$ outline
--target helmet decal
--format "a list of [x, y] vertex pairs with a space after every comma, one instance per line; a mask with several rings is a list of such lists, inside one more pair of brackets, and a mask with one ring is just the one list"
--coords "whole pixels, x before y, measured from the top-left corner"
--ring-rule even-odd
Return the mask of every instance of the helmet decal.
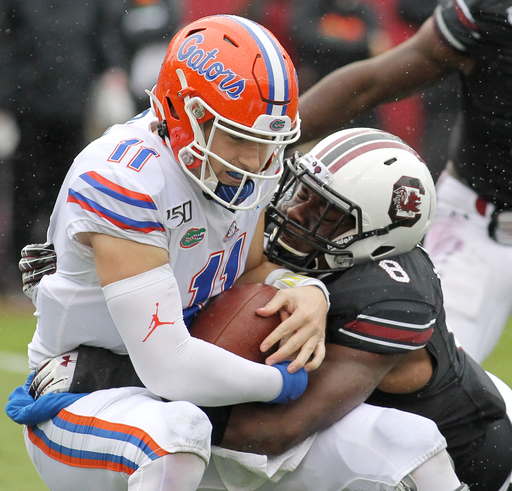
[[422, 217], [420, 208], [421, 202], [421, 195], [425, 194], [424, 187], [419, 179], [405, 176], [403, 176], [394, 184], [391, 202], [388, 212], [390, 218], [392, 222], [401, 221], [401, 226], [412, 227]]
[[[372, 131], [368, 129], [358, 129], [351, 133], [347, 134], [342, 134], [337, 138], [329, 144], [327, 145], [316, 154], [316, 158], [324, 161], [323, 157], [334, 149], [338, 150], [338, 147], [347, 140], [352, 141], [352, 138], [357, 137], [358, 135], [370, 133], [370, 132], [374, 135], [379, 130], [374, 130]], [[341, 155], [345, 152], [341, 151], [335, 153], [337, 156]], [[334, 157], [330, 159], [331, 163], [336, 157]], [[349, 148], [354, 146], [351, 143]]]
[[[275, 41], [259, 24], [244, 18], [235, 16], [229, 16], [236, 22], [242, 25], [251, 35], [261, 50], [268, 76], [268, 86], [269, 94], [262, 94], [263, 98], [267, 99], [268, 104], [266, 114], [274, 116], [285, 115], [287, 108], [285, 102], [289, 102], [289, 83], [287, 71], [282, 53]], [[278, 102], [278, 105], [271, 102]]]
[[273, 120], [269, 125], [269, 126], [272, 130], [277, 131], [282, 130], [285, 126], [286, 122], [284, 120], [280, 119], [275, 119], [277, 120]]
[[220, 50], [216, 48], [205, 53], [199, 46], [204, 42], [204, 36], [199, 33], [197, 33], [185, 39], [185, 40], [178, 50], [177, 57], [179, 61], [186, 61], [188, 67], [195, 71], [209, 82], [213, 81], [220, 77], [223, 78], [218, 85], [219, 89], [227, 94], [232, 99], [237, 100], [245, 89], [246, 80], [237, 76], [230, 68], [226, 69], [222, 63], [213, 61]]
[[394, 135], [376, 130], [370, 129], [363, 129], [358, 131], [342, 136], [334, 141], [315, 156], [329, 168], [329, 170], [333, 173], [355, 158], [367, 152], [378, 149], [389, 148], [405, 149], [421, 160], [417, 153], [400, 139]]

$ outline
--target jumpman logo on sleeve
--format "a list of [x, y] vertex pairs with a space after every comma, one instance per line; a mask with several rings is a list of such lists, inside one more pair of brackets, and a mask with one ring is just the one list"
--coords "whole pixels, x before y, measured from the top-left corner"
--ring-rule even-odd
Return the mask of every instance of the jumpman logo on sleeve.
[[143, 341], [144, 342], [148, 339], [150, 335], [154, 332], [156, 328], [162, 325], [166, 324], [170, 324], [171, 325], [175, 323], [173, 322], [161, 322], [158, 316], [158, 313], [159, 303], [156, 303], [156, 313], [152, 315], [152, 319], [149, 327], [150, 331]]

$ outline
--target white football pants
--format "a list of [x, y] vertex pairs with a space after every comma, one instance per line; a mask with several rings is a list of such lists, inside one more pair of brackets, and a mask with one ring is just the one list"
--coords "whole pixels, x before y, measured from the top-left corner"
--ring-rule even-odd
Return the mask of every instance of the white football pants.
[[482, 215], [477, 209], [478, 194], [447, 173], [443, 172], [437, 184], [437, 207], [435, 219], [423, 242], [440, 276], [444, 295], [447, 323], [466, 352], [480, 363], [493, 351], [512, 312], [512, 246], [501, 245], [489, 237], [488, 228], [494, 206], [488, 203]]
[[[185, 402], [161, 403], [145, 389], [126, 388], [99, 391], [82, 398], [60, 412], [57, 418], [24, 431], [29, 454], [42, 479], [51, 491], [138, 491], [145, 474], [150, 476], [153, 463], [168, 453], [185, 452], [195, 454], [207, 462], [210, 450], [210, 423], [199, 408]], [[214, 447], [214, 454], [198, 489], [226, 489], [230, 491], [293, 491], [339, 491], [392, 491], [403, 477], [445, 448], [446, 442], [432, 421], [409, 413], [362, 404], [337, 423], [281, 456], [267, 459], [263, 456], [227, 451]], [[145, 486], [144, 491], [167, 491], [166, 486], [149, 489]]]
[[[390, 409], [361, 404], [341, 420], [316, 435], [309, 450], [295, 470], [283, 474], [273, 468], [273, 460], [280, 457], [269, 459], [266, 467], [258, 463], [257, 457], [252, 463], [243, 453], [225, 451], [213, 446], [211, 462], [198, 489], [204, 491], [222, 490], [233, 491], [331, 491], [393, 491], [402, 478], [434, 456], [438, 455], [447, 445], [432, 421], [413, 414]], [[286, 468], [290, 461], [282, 463], [281, 469]], [[293, 448], [286, 457], [291, 459]], [[252, 465], [252, 473], [246, 469]]]

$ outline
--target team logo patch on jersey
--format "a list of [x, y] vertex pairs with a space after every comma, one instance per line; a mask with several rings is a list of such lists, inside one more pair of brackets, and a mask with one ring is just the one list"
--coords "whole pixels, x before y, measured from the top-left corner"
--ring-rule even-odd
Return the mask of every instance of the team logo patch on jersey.
[[239, 229], [235, 220], [230, 226], [230, 227], [223, 240], [223, 242], [227, 242], [232, 239], [239, 230]]
[[412, 227], [421, 217], [421, 205], [422, 201], [421, 196], [425, 194], [424, 188], [419, 179], [405, 176], [402, 176], [394, 185], [392, 198], [388, 212], [392, 222], [401, 221], [401, 226]]
[[183, 248], [192, 248], [204, 239], [206, 232], [206, 228], [191, 228], [185, 233], [180, 242], [180, 246]]
[[186, 223], [192, 220], [192, 203], [190, 199], [189, 201], [185, 202], [166, 211], [167, 216], [168, 224], [170, 228], [176, 228], [180, 226], [184, 223]]
[[246, 80], [235, 74], [231, 69], [227, 68], [219, 61], [214, 61], [220, 50], [216, 48], [205, 53], [199, 46], [203, 43], [204, 39], [203, 34], [197, 33], [188, 37], [179, 48], [177, 56], [178, 60], [186, 63], [188, 67], [210, 82], [220, 79], [218, 85], [219, 89], [224, 92], [227, 96], [234, 100], [238, 99], [245, 89]]

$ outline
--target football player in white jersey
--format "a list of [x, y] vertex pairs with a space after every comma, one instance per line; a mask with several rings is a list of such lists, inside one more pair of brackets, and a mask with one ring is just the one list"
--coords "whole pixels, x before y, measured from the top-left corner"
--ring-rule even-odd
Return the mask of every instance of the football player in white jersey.
[[[43, 279], [34, 298], [38, 323], [29, 351], [30, 367], [82, 344], [104, 347], [118, 353], [128, 353], [147, 389], [131, 388], [100, 392], [75, 400], [67, 394], [53, 394], [38, 406], [23, 407], [24, 388], [16, 390], [20, 421], [26, 424], [26, 444], [34, 464], [50, 489], [195, 490], [210, 459], [210, 420], [196, 405], [214, 406], [252, 401], [283, 403], [300, 396], [307, 383], [306, 369], [316, 369], [323, 359], [328, 294], [321, 282], [298, 277], [294, 288], [280, 291], [260, 313], [267, 316], [281, 309], [283, 322], [264, 342], [269, 346], [286, 336], [287, 340], [265, 365], [253, 363], [190, 336], [186, 324], [193, 314], [211, 297], [230, 287], [245, 271], [254, 270], [263, 262], [263, 213], [282, 171], [282, 149], [300, 135], [296, 73], [290, 58], [271, 33], [254, 22], [234, 16], [214, 16], [199, 20], [183, 28], [171, 41], [156, 86], [150, 94], [151, 108], [125, 124], [114, 126], [77, 156], [64, 182], [53, 213], [48, 235], [60, 259], [56, 273]], [[49, 419], [47, 411], [52, 406], [62, 408], [57, 417]], [[258, 274], [263, 282], [269, 271], [264, 263]], [[298, 354], [292, 362], [281, 361], [296, 350]], [[161, 400], [188, 401], [166, 403]]]

